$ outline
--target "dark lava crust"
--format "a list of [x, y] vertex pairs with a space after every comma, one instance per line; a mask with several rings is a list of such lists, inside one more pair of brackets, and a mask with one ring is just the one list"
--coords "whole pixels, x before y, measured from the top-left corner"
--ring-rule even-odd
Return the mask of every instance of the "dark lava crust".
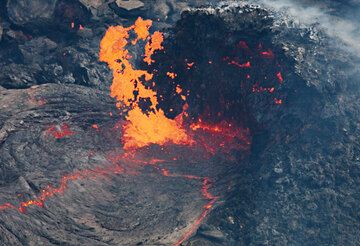
[[[155, 20], [154, 26], [166, 32], [165, 46], [167, 53], [157, 53], [153, 69], [178, 72], [178, 77], [174, 84], [169, 84], [163, 74], [157, 74], [158, 87], [154, 88], [165, 97], [160, 106], [173, 118], [183, 106], [178, 97], [171, 97], [177, 83], [189, 91], [190, 114], [196, 118], [209, 111], [208, 119], [216, 122], [225, 117], [251, 129], [253, 136], [250, 154], [236, 160], [229, 160], [219, 154], [209, 160], [180, 147], [170, 147], [164, 151], [155, 146], [140, 153], [144, 160], [155, 153], [158, 159], [174, 155], [181, 156], [177, 160], [158, 164], [174, 173], [208, 176], [214, 181], [212, 192], [221, 198], [195, 234], [185, 245], [360, 245], [360, 210], [359, 87], [358, 66], [359, 58], [333, 45], [332, 38], [327, 36], [316, 26], [300, 26], [288, 16], [261, 7], [243, 4], [206, 7], [214, 1], [143, 1], [145, 6], [131, 10], [120, 8], [114, 1], [10, 0], [0, 5], [0, 205], [9, 202], [16, 205], [23, 201], [35, 198], [48, 184], [57, 185], [63, 175], [76, 171], [109, 165], [109, 156], [122, 154], [121, 133], [116, 127], [121, 120], [108, 91], [112, 77], [105, 64], [98, 62], [99, 42], [109, 25], [129, 25], [138, 15]], [[24, 214], [14, 210], [0, 211], [0, 237], [2, 245], [172, 245], [201, 212], [206, 202], [201, 195], [201, 181], [162, 176], [153, 166], [138, 166], [130, 161], [120, 161], [126, 172], [93, 179], [86, 179], [70, 182], [66, 191], [47, 200], [42, 208], [31, 205]], [[253, 50], [260, 43], [274, 52], [277, 63], [266, 64], [258, 57], [245, 57], [252, 60], [251, 77], [262, 80], [269, 75], [266, 86], [271, 86], [280, 63], [284, 82], [280, 85], [276, 84], [276, 94], [260, 93], [249, 93], [254, 80], [243, 89], [238, 86], [248, 75], [224, 62], [224, 56], [236, 58], [234, 47], [243, 38]], [[51, 134], [53, 129], [58, 130], [68, 126], [72, 134], [60, 137]], [[184, 66], [184, 59], [195, 63], [194, 72], [190, 74]], [[284, 99], [282, 105], [274, 105], [274, 96]]]

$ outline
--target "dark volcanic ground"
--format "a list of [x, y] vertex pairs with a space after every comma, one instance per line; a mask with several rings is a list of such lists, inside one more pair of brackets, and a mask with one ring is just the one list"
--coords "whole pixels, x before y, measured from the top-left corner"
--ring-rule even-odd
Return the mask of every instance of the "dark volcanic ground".
[[[63, 176], [82, 170], [95, 170], [95, 176], [88, 175], [70, 182], [65, 190], [46, 200], [44, 207], [29, 206], [24, 214], [14, 209], [3, 210], [0, 215], [2, 220], [1, 234], [4, 245], [32, 244], [101, 245], [134, 245], [138, 243], [149, 245], [159, 244], [170, 245], [188, 230], [185, 227], [198, 217], [207, 202], [202, 196], [203, 180], [183, 178], [181, 174], [214, 177], [234, 165], [220, 158], [209, 160], [199, 156], [202, 152], [191, 151], [187, 148], [167, 148], [163, 150], [159, 148], [139, 151], [136, 158], [122, 158], [119, 129], [115, 127], [117, 121], [109, 116], [109, 110], [113, 109], [113, 101], [101, 91], [74, 85], [64, 86], [53, 84], [48, 84], [21, 90], [1, 90], [1, 105], [3, 105], [3, 123], [1, 156], [3, 162], [1, 192], [3, 200], [14, 204], [36, 198], [48, 184], [60, 185]], [[169, 177], [162, 175], [157, 168], [166, 168], [171, 174], [176, 172], [179, 177]], [[156, 156], [164, 159], [158, 164], [151, 164]], [[122, 167], [118, 170], [112, 171], [111, 167], [116, 163]], [[97, 119], [98, 129], [93, 128], [94, 119]], [[93, 103], [96, 107], [89, 108]]]
[[[180, 17], [180, 13], [188, 8], [212, 4], [208, 1], [143, 1], [144, 5], [132, 0], [126, 7], [113, 1], [14, 0], [0, 2], [0, 204], [10, 203], [18, 207], [21, 202], [36, 199], [49, 184], [59, 188], [63, 176], [86, 170], [95, 171], [65, 183], [67, 189], [45, 200], [44, 207], [31, 205], [22, 213], [15, 209], [6, 207], [0, 211], [0, 237], [3, 245], [172, 245], [182, 237], [201, 214], [209, 201], [203, 194], [203, 180], [186, 176], [207, 177], [213, 181], [209, 191], [219, 198], [199, 229], [185, 245], [360, 245], [359, 184], [360, 176], [358, 57], [322, 31], [319, 25], [303, 25], [290, 17], [262, 7], [249, 6], [194, 9]], [[169, 47], [183, 38], [198, 38], [184, 22], [175, 21], [194, 17], [198, 33], [204, 32], [210, 40], [222, 40], [218, 33], [197, 18], [202, 15], [222, 19], [231, 32], [251, 40], [260, 39], [275, 50], [282, 64], [284, 83], [275, 89], [284, 101], [283, 105], [274, 105], [273, 100], [260, 93], [239, 95], [242, 110], [232, 111], [235, 119], [249, 127], [253, 136], [250, 153], [236, 153], [237, 160], [220, 153], [208, 158], [201, 149], [167, 145], [163, 150], [158, 146], [140, 150], [135, 157], [122, 157], [121, 132], [117, 127], [123, 120], [117, 111], [114, 100], [108, 96], [112, 77], [106, 65], [98, 61], [99, 43], [109, 25], [129, 25], [139, 16], [156, 20], [155, 29], [164, 29]], [[214, 94], [199, 93], [215, 85], [213, 77], [220, 71], [214, 68], [207, 73], [202, 70], [187, 79], [203, 80], [199, 87], [191, 87], [199, 96], [194, 95], [189, 104], [206, 103]], [[196, 42], [201, 49], [199, 57], [215, 56], [221, 49], [203, 47], [201, 42]], [[325, 5], [332, 8], [329, 12], [338, 15], [348, 12], [347, 5], [338, 11], [332, 10], [340, 7], [337, 2], [326, 1]], [[239, 77], [224, 81], [229, 88], [239, 82]], [[257, 67], [254, 72], [262, 77], [268, 68]], [[233, 41], [224, 38], [224, 47]], [[183, 34], [183, 28], [190, 31], [189, 36]], [[160, 90], [167, 90], [166, 84], [161, 84]], [[168, 65], [168, 59], [157, 66]], [[177, 176], [167, 175], [162, 168]]]

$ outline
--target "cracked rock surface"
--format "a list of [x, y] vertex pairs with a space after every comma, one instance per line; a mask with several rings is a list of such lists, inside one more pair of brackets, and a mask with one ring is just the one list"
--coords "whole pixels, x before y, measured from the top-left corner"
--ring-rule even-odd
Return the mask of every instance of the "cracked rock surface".
[[[118, 1], [92, 0], [69, 1], [65, 0], [9, 0], [0, 2], [0, 204], [10, 203], [18, 206], [22, 202], [37, 198], [48, 185], [59, 187], [64, 176], [84, 170], [97, 170], [87, 178], [80, 178], [66, 183], [66, 190], [46, 200], [42, 206], [28, 206], [24, 214], [15, 209], [0, 211], [0, 245], [172, 245], [185, 233], [200, 214], [207, 201], [202, 196], [202, 182], [198, 180], [162, 175], [161, 168], [168, 168], [170, 173], [210, 177], [215, 182], [211, 192], [221, 196], [217, 204], [185, 245], [360, 245], [359, 229], [360, 194], [359, 97], [359, 57], [355, 54], [339, 48], [317, 25], [309, 26], [299, 25], [290, 17], [261, 6], [227, 3], [217, 7], [217, 1], [133, 1], [133, 7], [120, 8]], [[229, 160], [220, 155], [209, 159], [203, 158], [199, 152], [180, 147], [161, 148], [156, 146], [141, 152], [136, 160], [119, 158], [123, 153], [119, 125], [123, 121], [109, 93], [112, 75], [106, 65], [98, 61], [99, 43], [109, 25], [129, 25], [139, 16], [153, 19], [155, 28], [164, 30], [166, 37], [173, 35], [175, 22], [181, 18], [182, 10], [221, 18], [240, 33], [254, 28], [259, 32], [250, 32], [253, 36], [265, 30], [267, 40], [283, 54], [287, 70], [283, 72], [286, 81], [280, 88], [285, 101], [283, 107], [273, 108], [257, 94], [246, 97], [247, 111], [258, 127], [253, 127], [253, 139], [250, 154], [244, 158]], [[155, 152], [158, 159], [166, 159], [175, 154], [181, 158], [152, 165], [144, 165]], [[325, 1], [324, 5], [332, 9], [339, 6], [338, 1]], [[119, 166], [119, 170], [107, 170], [114, 162]]]

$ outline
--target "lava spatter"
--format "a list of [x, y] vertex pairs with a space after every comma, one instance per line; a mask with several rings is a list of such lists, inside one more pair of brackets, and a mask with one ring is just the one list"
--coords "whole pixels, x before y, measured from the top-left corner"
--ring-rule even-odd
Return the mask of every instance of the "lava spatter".
[[264, 58], [271, 59], [275, 58], [274, 57], [274, 54], [272, 50], [269, 49], [269, 50], [261, 52], [260, 51], [260, 56]]
[[145, 53], [144, 58], [143, 60], [149, 65], [155, 61], [152, 59], [152, 55], [158, 50], [162, 50], [163, 48], [162, 44], [163, 40], [163, 35], [161, 32], [157, 31], [151, 36], [151, 39], [147, 43], [145, 47]]
[[[127, 46], [135, 45], [140, 41], [146, 41], [144, 59], [144, 63], [151, 64], [153, 61], [151, 57], [156, 50], [162, 49], [163, 36], [160, 32], [156, 32], [151, 36], [149, 30], [152, 24], [152, 20], [144, 20], [139, 17], [136, 21], [134, 25], [126, 28], [122, 26], [113, 26], [108, 29], [100, 44], [100, 60], [106, 62], [113, 71], [113, 82], [111, 88], [111, 96], [115, 98], [118, 102], [117, 107], [127, 106], [129, 110], [126, 117], [127, 122], [123, 128], [123, 141], [125, 149], [134, 149], [146, 146], [152, 144], [163, 144], [167, 143], [182, 144], [191, 144], [192, 140], [187, 134], [182, 125], [181, 119], [174, 120], [167, 118], [163, 110], [158, 108], [157, 93], [145, 85], [151, 81], [154, 85], [153, 74], [147, 71], [136, 69], [131, 62], [131, 56]], [[142, 99], [148, 100], [152, 105], [144, 112], [139, 104]], [[131, 31], [136, 37], [132, 41], [130, 35]]]
[[281, 72], [278, 72], [276, 75], [278, 79], [279, 83], [283, 83], [284, 80]]

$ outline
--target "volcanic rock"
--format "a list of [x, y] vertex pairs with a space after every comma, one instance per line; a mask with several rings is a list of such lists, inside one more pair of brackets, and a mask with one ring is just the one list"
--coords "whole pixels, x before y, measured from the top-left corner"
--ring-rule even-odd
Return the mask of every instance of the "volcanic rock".
[[[359, 211], [358, 192], [353, 188], [359, 185], [359, 166], [356, 157], [360, 152], [359, 145], [352, 141], [360, 137], [357, 125], [359, 115], [359, 94], [358, 79], [355, 74], [358, 70], [359, 58], [338, 48], [323, 31], [315, 26], [307, 27], [298, 27], [290, 18], [277, 13], [271, 14], [260, 11], [264, 17], [259, 21], [250, 19], [259, 17], [249, 7], [235, 9], [225, 7], [219, 11], [231, 19], [232, 13], [253, 13], [244, 17], [248, 19], [246, 26], [251, 25], [258, 26], [262, 22], [271, 27], [271, 42], [283, 47], [290, 66], [284, 76], [291, 79], [284, 83], [280, 91], [286, 97], [285, 105], [276, 109], [267, 108], [256, 95], [250, 96], [250, 102], [246, 104], [250, 107], [256, 122], [263, 126], [261, 131], [253, 131], [254, 135], [249, 165], [239, 165], [236, 191], [228, 196], [228, 205], [212, 213], [207, 222], [224, 230], [234, 241], [228, 239], [223, 245], [258, 245], [269, 244], [273, 245], [302, 244], [341, 244], [356, 245], [359, 240], [358, 232], [359, 224], [357, 219], [353, 219], [355, 212]], [[229, 212], [236, 215], [238, 222], [230, 223], [226, 220]], [[203, 10], [210, 15], [218, 10], [211, 9]], [[242, 22], [239, 16], [234, 24]]]
[[54, 11], [56, 6], [57, 0], [8, 0], [7, 5], [7, 12], [10, 19], [13, 23], [19, 25], [23, 25], [29, 23], [38, 23], [36, 24], [48, 22], [53, 16]]
[[122, 18], [133, 18], [144, 15], [145, 7], [144, 3], [138, 0], [134, 0], [126, 1], [118, 0], [120, 1], [116, 1], [109, 3], [109, 7], [119, 16]]
[[[101, 244], [134, 245], [140, 242], [147, 244], [171, 244], [186, 232], [186, 228], [198, 217], [205, 203], [201, 197], [202, 180], [189, 180], [185, 178], [164, 176], [151, 166], [142, 167], [128, 159], [120, 161], [125, 171], [110, 172], [106, 174], [106, 168], [112, 165], [111, 156], [122, 156], [120, 137], [121, 133], [114, 128], [118, 119], [109, 117], [109, 112], [116, 113], [114, 102], [107, 94], [99, 90], [82, 86], [48, 84], [33, 87], [23, 90], [1, 90], [0, 104], [2, 113], [0, 117], [1, 132], [6, 132], [0, 146], [0, 157], [3, 164], [0, 170], [0, 199], [16, 204], [38, 196], [45, 187], [61, 187], [61, 177], [79, 172], [98, 172], [98, 177], [81, 178], [68, 182], [64, 191], [52, 197], [43, 204], [26, 208], [26, 210], [0, 211], [0, 220], [4, 226], [0, 227], [0, 238], [7, 243], [25, 243], [29, 241], [39, 244]], [[181, 161], [182, 165], [175, 163], [164, 164], [173, 171], [186, 172], [192, 164]], [[217, 173], [216, 168], [210, 168], [205, 173], [201, 171], [208, 162], [197, 165], [192, 175]], [[92, 124], [99, 124], [100, 130], [93, 129]], [[69, 233], [70, 228], [72, 237], [63, 237], [64, 233]], [[185, 149], [179, 152], [183, 155], [187, 150]], [[149, 153], [142, 153], [145, 158]], [[191, 160], [198, 159], [192, 155]]]
[[0, 42], [1, 42], [3, 34], [3, 26], [1, 20], [0, 21]]
[[[98, 62], [97, 57], [97, 50], [91, 46], [97, 47], [98, 44], [87, 41], [83, 42], [83, 40], [87, 40], [93, 37], [92, 29], [87, 28], [78, 31], [78, 35], [82, 37], [77, 46], [72, 45], [67, 46], [66, 42], [59, 44], [55, 42], [56, 38], [51, 39], [44, 36], [39, 36], [28, 40], [24, 34], [10, 30], [7, 35], [13, 34], [12, 37], [16, 38], [16, 42], [23, 42], [18, 45], [14, 42], [9, 44], [11, 48], [3, 48], [8, 51], [3, 53], [3, 57], [0, 68], [0, 84], [7, 88], [26, 88], [36, 84], [51, 83], [64, 83], [94, 85], [100, 86], [102, 88], [106, 88], [106, 81], [111, 80], [111, 75], [106, 69], [105, 65]], [[101, 78], [106, 74], [107, 78]], [[103, 80], [105, 83], [99, 83]]]
[[138, 9], [144, 7], [144, 3], [142, 1], [138, 0], [116, 0], [116, 3], [118, 7], [124, 9], [128, 11]]
[[204, 225], [200, 227], [198, 231], [198, 235], [202, 237], [206, 238], [212, 241], [218, 242], [222, 242], [225, 241], [225, 237], [224, 233], [217, 229], [212, 226], [208, 226]]
[[46, 61], [52, 54], [57, 47], [57, 44], [48, 38], [44, 37], [40, 37], [31, 40], [22, 45], [19, 45], [19, 48], [22, 55], [24, 59], [25, 63], [40, 63]]
[[183, 1], [165, 0], [167, 1], [156, 0], [155, 3], [150, 5], [149, 8], [149, 12], [155, 14], [161, 21], [172, 22], [176, 21], [176, 20], [180, 19], [180, 14], [185, 10], [189, 9], [190, 5], [192, 1]]
[[[11, 24], [5, 27], [0, 49], [0, 236], [2, 245], [172, 245], [183, 236], [200, 216], [208, 201], [203, 196], [204, 190], [202, 176], [212, 177], [213, 185], [207, 192], [219, 196], [200, 227], [190, 231], [194, 237], [183, 243], [193, 245], [357, 245], [360, 240], [359, 232], [360, 140], [359, 57], [342, 48], [317, 25], [303, 25], [293, 18], [265, 7], [242, 4], [226, 4], [216, 7], [193, 8], [180, 15], [181, 11], [194, 4], [202, 5], [211, 1], [143, 1], [144, 7], [123, 9], [116, 20], [108, 5], [116, 12], [121, 8], [114, 2], [90, 0], [71, 1], [9, 0], [6, 6]], [[229, 160], [224, 153], [205, 156], [186, 146], [152, 146], [139, 152], [138, 159], [123, 159], [122, 136], [123, 117], [108, 94], [112, 75], [106, 65], [98, 61], [99, 43], [108, 26], [130, 22], [126, 17], [132, 18], [144, 13], [152, 19], [162, 18], [170, 29], [165, 30], [165, 53], [158, 52], [154, 56], [160, 59], [152, 65], [159, 71], [168, 71], [172, 68], [179, 68], [178, 83], [188, 83], [189, 93], [187, 100], [190, 112], [194, 117], [223, 108], [228, 117], [248, 128], [252, 136], [251, 149], [247, 152], [236, 153]], [[276, 58], [275, 66], [268, 66], [273, 60], [266, 60], [252, 70], [235, 65], [222, 56], [223, 52], [234, 51], [243, 39], [247, 39], [252, 53], [247, 57], [255, 57], [259, 45], [271, 47]], [[153, 89], [163, 95], [159, 107], [170, 115], [170, 106], [180, 111], [183, 102], [174, 93], [177, 83], [156, 73], [156, 85]], [[241, 87], [243, 71], [248, 71], [262, 83], [267, 78], [276, 83], [276, 92], [246, 93]], [[55, 19], [63, 24], [62, 29], [45, 28], [33, 33], [33, 27], [48, 21], [54, 14], [54, 5], [58, 7]], [[21, 207], [21, 203], [41, 197], [42, 189], [59, 188], [59, 192], [39, 203]], [[183, 62], [190, 57], [196, 60], [191, 69]], [[275, 69], [281, 69], [283, 81], [276, 80]], [[283, 100], [276, 105], [273, 97], [274, 93]], [[92, 32], [82, 34], [79, 25]], [[330, 5], [340, 9], [342, 1]], [[164, 162], [147, 165], [158, 158]], [[97, 18], [89, 19], [88, 11]], [[79, 173], [83, 175], [76, 179], [72, 177]], [[119, 163], [116, 170], [108, 169]], [[236, 49], [235, 55], [243, 52]]]
[[101, 5], [105, 3], [105, 1], [103, 0], [79, 0], [80, 2], [88, 8], [96, 9], [100, 7]]
[[103, 18], [107, 18], [112, 19], [110, 18], [115, 18], [115, 14], [111, 10], [108, 5], [109, 5], [109, 1], [103, 0], [80, 0], [80, 1], [92, 14], [92, 18], [95, 19]]

